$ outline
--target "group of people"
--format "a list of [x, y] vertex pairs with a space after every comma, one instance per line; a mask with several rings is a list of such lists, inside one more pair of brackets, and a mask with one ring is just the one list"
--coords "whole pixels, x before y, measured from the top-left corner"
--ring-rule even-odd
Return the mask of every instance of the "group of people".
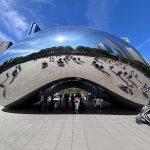
[[[15, 70], [12, 71], [12, 75], [14, 79], [18, 74], [18, 73], [22, 71], [21, 65], [17, 65], [16, 67], [15, 65]], [[6, 77], [9, 78], [9, 73], [6, 73]]]
[[49, 62], [54, 62], [54, 56], [50, 56], [49, 58]]
[[[63, 94], [65, 95], [60, 94], [60, 104], [62, 100], [63, 102], [64, 100], [65, 108], [67, 111], [69, 108], [69, 101], [71, 101], [72, 109], [75, 113], [79, 113], [79, 109], [81, 102], [81, 97], [82, 97], [80, 93], [75, 94], [71, 94], [71, 96], [67, 93]], [[40, 93], [40, 110], [43, 111], [45, 110], [45, 106], [46, 108], [48, 104], [48, 97], [46, 92], [42, 91]], [[57, 108], [57, 101], [54, 101], [54, 96], [52, 95], [51, 94], [50, 105], [51, 110], [53, 110]], [[63, 107], [61, 106], [60, 106], [61, 108]]]
[[[60, 108], [62, 110], [68, 111], [71, 104], [71, 108], [72, 112], [79, 113], [80, 110], [85, 110], [86, 106], [86, 104], [84, 100], [85, 100], [81, 93], [78, 93], [74, 94], [76, 93], [68, 94], [69, 93], [60, 94], [58, 100], [54, 99], [54, 95], [51, 95], [49, 98], [46, 92], [42, 91], [41, 93], [40, 91], [40, 110], [43, 111], [49, 108], [50, 110], [54, 110], [58, 108]], [[103, 100], [98, 96], [97, 95], [94, 99], [94, 101], [95, 105], [94, 105], [96, 108], [98, 113], [101, 112], [103, 105]]]
[[147, 84], [146, 82], [141, 89], [143, 92], [149, 92], [150, 90], [150, 88]]

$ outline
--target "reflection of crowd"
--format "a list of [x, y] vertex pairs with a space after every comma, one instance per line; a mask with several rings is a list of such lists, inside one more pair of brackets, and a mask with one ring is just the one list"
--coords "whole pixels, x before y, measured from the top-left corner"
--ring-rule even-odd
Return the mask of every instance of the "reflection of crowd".
[[18, 66], [15, 66], [15, 68], [10, 75], [7, 71], [6, 74], [6, 79], [1, 83], [0, 84], [0, 88], [3, 88], [3, 95], [4, 99], [6, 97], [6, 93], [7, 85], [6, 87], [5, 83], [12, 75], [12, 78], [10, 82], [8, 83], [11, 84], [12, 83], [19, 73], [20, 71], [21, 73], [22, 69], [20, 65], [16, 65]]
[[[63, 111], [69, 111], [71, 109], [72, 112], [79, 113], [79, 111], [84, 110], [87, 108], [86, 105], [86, 101], [84, 96], [80, 93], [78, 93], [74, 94], [76, 93], [67, 94], [69, 93], [59, 94], [59, 97], [56, 98], [56, 100], [54, 95], [48, 96], [47, 93], [42, 91], [42, 92], [38, 93], [40, 94], [40, 110], [43, 111], [48, 109], [49, 110], [53, 111], [60, 108]], [[94, 102], [96, 106], [95, 106], [97, 110], [97, 112], [101, 112], [102, 107], [103, 103], [103, 101], [100, 97], [96, 96], [98, 97], [93, 98]]]
[[[125, 63], [120, 60], [119, 61], [115, 60], [112, 60], [108, 58], [100, 57], [95, 57], [92, 63], [93, 66], [97, 69], [101, 71], [107, 75], [111, 76], [108, 72], [104, 71], [106, 67], [103, 64], [103, 62], [105, 62], [109, 65], [110, 63], [109, 70], [117, 75], [125, 84], [125, 86], [122, 82], [120, 85], [118, 85], [120, 88], [121, 89], [127, 93], [129, 93], [130, 95], [134, 95], [133, 94], [132, 90], [131, 90], [134, 86], [138, 88], [144, 93], [150, 92], [150, 87], [145, 83], [143, 87], [143, 83], [138, 79], [139, 75], [138, 74], [133, 68], [131, 70], [129, 65]], [[141, 85], [141, 87], [136, 86], [138, 81]]]
[[[62, 109], [69, 110], [69, 102], [71, 102], [72, 107], [71, 105], [72, 111], [76, 112], [74, 113], [79, 113], [79, 111], [80, 107], [84, 107], [80, 105], [82, 102], [82, 105], [84, 105], [83, 102], [82, 101], [82, 97], [80, 93], [74, 94], [72, 93], [71, 95], [67, 93], [64, 94], [60, 94], [59, 96], [60, 108]], [[49, 104], [49, 107], [52, 111], [53, 110], [57, 109], [58, 105], [58, 99], [56, 102], [54, 99], [54, 95], [51, 95], [49, 98], [46, 93], [47, 92], [42, 92], [44, 91], [40, 92], [40, 110], [42, 111], [46, 110], [44, 109], [48, 107]], [[48, 100], [50, 100], [50, 101], [48, 105]]]

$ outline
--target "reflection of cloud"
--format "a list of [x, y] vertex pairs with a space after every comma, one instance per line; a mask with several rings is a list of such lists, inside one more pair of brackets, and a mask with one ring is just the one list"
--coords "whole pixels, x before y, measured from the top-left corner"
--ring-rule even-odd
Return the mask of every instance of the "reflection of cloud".
[[30, 50], [32, 49], [26, 50], [27, 49], [23, 50], [14, 50], [8, 51], [9, 55], [11, 53], [15, 54], [14, 53], [18, 54], [18, 53], [22, 54], [23, 53], [30, 53], [37, 52], [37, 50]]

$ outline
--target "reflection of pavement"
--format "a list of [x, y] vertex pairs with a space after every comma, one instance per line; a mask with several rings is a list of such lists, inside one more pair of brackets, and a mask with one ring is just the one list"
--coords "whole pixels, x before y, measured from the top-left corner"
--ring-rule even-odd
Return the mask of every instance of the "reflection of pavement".
[[[0, 104], [4, 106], [9, 104], [27, 95], [46, 84], [59, 79], [72, 77], [81, 78], [94, 82], [104, 87], [112, 92], [116, 93], [116, 94], [136, 103], [143, 104], [145, 104], [147, 98], [143, 95], [139, 87], [144, 87], [142, 86], [146, 83], [150, 84], [150, 80], [144, 76], [141, 72], [140, 72], [136, 70], [134, 71], [138, 73], [138, 78], [140, 81], [139, 83], [135, 78], [131, 80], [134, 84], [135, 82], [137, 86], [132, 87], [133, 95], [131, 95], [121, 90], [117, 85], [130, 83], [128, 79], [124, 76], [122, 76], [122, 78], [119, 77], [111, 71], [110, 70], [110, 65], [114, 65], [116, 63], [108, 63], [104, 61], [100, 60], [103, 64], [104, 68], [103, 70], [109, 74], [110, 74], [109, 78], [108, 75], [103, 73], [102, 71], [95, 69], [95, 67], [91, 65], [91, 64], [94, 59], [93, 57], [76, 56], [76, 57], [80, 57], [81, 59], [84, 63], [80, 64], [78, 64], [73, 61], [68, 61], [67, 65], [66, 62], [64, 67], [59, 67], [57, 63], [56, 62], [58, 61], [59, 57], [55, 58], [55, 62], [49, 62], [49, 58], [45, 58], [39, 59], [36, 61], [31, 61], [21, 64], [22, 70], [11, 84], [9, 84], [11, 79], [10, 77], [4, 84], [7, 88], [6, 89], [6, 96], [4, 99], [3, 92], [3, 88], [0, 88]], [[0, 83], [2, 83], [6, 78], [6, 73], [7, 71], [10, 75], [14, 68], [14, 67], [1, 74], [0, 79]], [[44, 62], [48, 62], [48, 67], [44, 69], [41, 68], [41, 64]], [[114, 66], [114, 67], [113, 71], [116, 72], [121, 69], [119, 66]], [[127, 71], [130, 72], [133, 68], [127, 66]]]
[[69, 114], [37, 114], [17, 114], [2, 112], [0, 109], [0, 149], [18, 150], [38, 150], [36, 149], [45, 150], [92, 150], [97, 150], [101, 149], [106, 150], [146, 150], [150, 149], [150, 137], [149, 126], [145, 125], [137, 125], [135, 122], [135, 115], [110, 115], [86, 114], [81, 114], [77, 115]]

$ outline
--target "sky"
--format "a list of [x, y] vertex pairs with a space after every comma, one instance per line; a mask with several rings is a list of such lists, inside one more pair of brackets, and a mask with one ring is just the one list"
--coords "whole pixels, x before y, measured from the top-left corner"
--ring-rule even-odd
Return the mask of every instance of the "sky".
[[0, 41], [6, 40], [10, 40], [14, 42], [14, 43], [24, 38], [25, 37], [32, 21], [36, 22], [42, 29], [59, 26], [82, 26], [94, 28], [102, 30], [110, 33], [115, 35], [119, 37], [128, 37], [131, 43], [142, 55], [145, 58], [150, 62], [150, 8], [150, 0], [0, 0]]

